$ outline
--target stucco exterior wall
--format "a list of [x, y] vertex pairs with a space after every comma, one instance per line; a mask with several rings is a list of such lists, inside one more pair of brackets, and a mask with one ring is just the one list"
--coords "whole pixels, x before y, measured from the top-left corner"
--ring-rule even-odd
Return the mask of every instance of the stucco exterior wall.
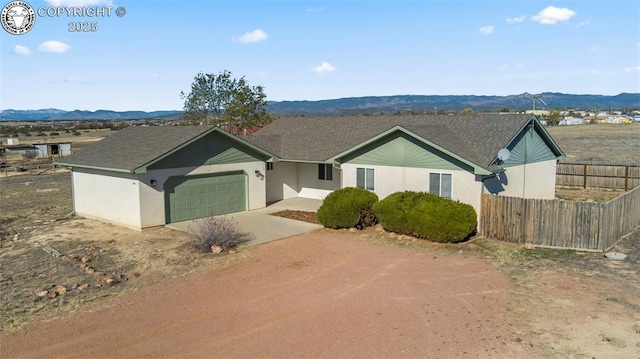
[[[158, 170], [151, 170], [144, 174], [139, 175], [140, 183], [141, 222], [142, 228], [161, 225], [164, 225], [166, 221], [165, 212], [165, 198], [164, 185], [168, 178], [174, 176], [181, 176], [198, 175], [210, 173], [218, 173], [238, 171], [244, 171], [247, 176], [247, 206], [248, 210], [252, 210], [266, 207], [265, 163], [258, 161], [252, 162], [231, 164], [209, 165], [194, 167], [175, 168]], [[151, 180], [156, 180], [156, 188], [151, 187]], [[260, 172], [261, 176], [255, 174], [256, 170]]]
[[452, 175], [452, 199], [472, 205], [479, 213], [480, 201], [480, 195], [482, 191], [482, 182], [476, 179], [475, 175], [466, 171], [460, 170], [448, 170], [402, 167], [370, 165], [342, 164], [342, 169], [343, 187], [356, 187], [356, 174], [357, 168], [373, 168], [375, 172], [374, 192], [382, 199], [393, 193], [406, 190], [428, 192], [429, 190], [429, 173], [444, 173]]
[[[170, 176], [182, 176], [239, 171], [244, 171], [247, 176], [247, 208], [251, 210], [266, 207], [265, 162], [257, 162], [217, 165], [209, 165], [198, 167], [178, 168], [159, 170], [153, 170], [141, 175], [93, 170], [77, 168], [73, 170], [74, 209], [78, 215], [89, 218], [98, 219], [140, 230], [144, 228], [162, 225], [166, 224], [164, 183]], [[156, 180], [156, 187], [151, 187], [151, 180]], [[263, 176], [256, 176], [255, 170], [260, 172]]]
[[332, 180], [318, 180], [318, 164], [314, 163], [299, 163], [297, 167], [298, 171], [297, 172], [299, 188], [298, 196], [300, 197], [316, 199], [324, 199], [328, 194], [337, 189], [341, 188], [340, 184], [341, 184], [340, 172], [341, 171], [332, 166]]
[[528, 198], [551, 199], [555, 198], [556, 170], [557, 160], [551, 160], [509, 167], [505, 171], [504, 175], [507, 183], [503, 185], [504, 191], [498, 193], [499, 195]]
[[268, 203], [299, 196], [298, 195], [299, 190], [297, 172], [298, 174], [298, 164], [290, 162], [278, 162], [273, 164], [273, 169], [266, 172], [266, 191], [267, 195], [266, 200]]
[[139, 197], [140, 185], [136, 175], [84, 169], [73, 169], [72, 177], [74, 209], [77, 215], [89, 218], [98, 219], [136, 229], [141, 229], [140, 204]]

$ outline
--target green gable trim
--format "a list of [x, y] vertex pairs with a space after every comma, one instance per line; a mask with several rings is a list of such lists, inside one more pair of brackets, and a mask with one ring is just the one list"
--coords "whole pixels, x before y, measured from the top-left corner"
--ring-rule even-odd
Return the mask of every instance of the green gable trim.
[[[247, 154], [251, 157], [257, 158], [258, 157], [263, 157], [257, 160], [264, 161], [276, 158], [276, 156], [252, 144], [217, 127], [214, 128], [199, 135], [153, 160], [140, 166], [132, 171], [132, 173], [144, 173], [154, 164], [180, 151], [184, 148], [201, 139], [204, 138], [210, 134], [214, 133], [220, 136], [220, 138], [225, 138], [240, 145], [234, 147], [246, 147]], [[175, 165], [175, 160], [171, 160], [166, 164], [171, 164]], [[190, 165], [182, 164], [176, 167], [187, 167]], [[204, 159], [197, 154], [199, 160]], [[155, 166], [152, 168], [165, 168], [161, 167]], [[194, 161], [190, 161], [189, 163], [194, 163]], [[183, 153], [181, 157], [185, 156]], [[227, 156], [227, 161], [229, 156]]]
[[348, 155], [343, 158], [344, 163], [371, 165], [426, 168], [448, 170], [460, 170], [473, 171], [473, 167], [466, 164], [440, 151], [431, 148], [423, 142], [419, 141], [412, 137], [402, 132], [395, 132], [382, 139], [361, 148]]
[[507, 167], [521, 165], [527, 163], [533, 163], [564, 158], [564, 154], [544, 128], [535, 117], [532, 117], [511, 141], [506, 147], [511, 151], [510, 157], [500, 166]]
[[511, 152], [510, 157], [501, 165], [504, 167], [508, 167], [520, 165], [527, 163], [533, 163], [556, 159], [556, 157], [543, 140], [532, 127], [531, 129], [524, 131], [517, 137], [517, 141], [512, 143], [508, 148]]
[[199, 138], [167, 156], [147, 166], [148, 170], [158, 169], [184, 167], [195, 167], [203, 165], [240, 163], [246, 162], [265, 161], [268, 159], [264, 154], [254, 150], [247, 146], [224, 135], [220, 132], [212, 132], [204, 136]]
[[[400, 126], [396, 126], [357, 145], [329, 159], [329, 160], [341, 163], [347, 162], [352, 163], [426, 168], [443, 169], [463, 169], [481, 175], [488, 175], [492, 173], [485, 168], [469, 161], [427, 140]], [[384, 154], [385, 149], [392, 152], [388, 154]], [[353, 161], [368, 161], [368, 163]], [[441, 167], [427, 167], [432, 165]]]

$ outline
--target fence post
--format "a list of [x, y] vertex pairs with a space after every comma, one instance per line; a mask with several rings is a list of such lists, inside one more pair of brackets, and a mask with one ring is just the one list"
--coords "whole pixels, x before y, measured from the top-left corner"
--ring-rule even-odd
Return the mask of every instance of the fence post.
[[629, 171], [629, 165], [626, 165], [625, 168], [625, 173], [624, 190], [627, 191], [628, 189]]
[[584, 164], [583, 171], [583, 188], [586, 189], [587, 183], [587, 164]]

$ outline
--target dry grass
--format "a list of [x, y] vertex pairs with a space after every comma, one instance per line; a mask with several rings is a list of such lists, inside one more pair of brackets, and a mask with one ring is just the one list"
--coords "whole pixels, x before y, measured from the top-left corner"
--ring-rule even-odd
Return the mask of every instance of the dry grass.
[[[197, 252], [191, 246], [185, 233], [162, 227], [138, 232], [110, 224], [73, 217], [65, 219], [72, 210], [71, 193], [71, 174], [67, 173], [35, 175], [0, 178], [0, 272], [0, 331], [14, 331], [35, 320], [55, 317], [82, 310], [100, 298], [117, 295], [171, 278], [185, 275], [212, 266], [225, 266], [249, 255], [250, 251], [243, 248], [237, 249], [235, 254], [223, 254], [216, 256]], [[46, 246], [51, 247], [61, 253], [73, 257], [86, 258], [88, 266], [101, 273], [118, 278], [121, 282], [113, 285], [105, 282], [105, 277], [92, 275], [77, 263], [71, 263], [52, 256], [42, 249]], [[37, 295], [56, 286], [64, 286], [67, 292], [54, 298]]]
[[566, 126], [549, 126], [547, 129], [554, 139], [567, 155], [567, 159], [571, 161], [604, 161], [610, 163], [621, 163], [628, 162], [639, 163], [638, 155], [640, 152], [640, 123], [622, 124], [618, 125], [604, 124], [597, 124]]

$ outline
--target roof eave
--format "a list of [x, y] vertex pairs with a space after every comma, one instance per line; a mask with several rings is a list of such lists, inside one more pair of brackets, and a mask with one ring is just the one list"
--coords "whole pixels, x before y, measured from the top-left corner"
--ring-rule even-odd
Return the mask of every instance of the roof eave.
[[320, 164], [331, 164], [335, 162], [331, 159], [325, 160], [311, 160], [291, 159], [283, 159], [279, 158], [278, 160], [273, 162], [284, 162], [299, 163]]
[[135, 170], [128, 169], [114, 168], [94, 166], [69, 163], [61, 162], [54, 162], [54, 165], [61, 166], [69, 167], [73, 169], [74, 168], [80, 168], [105, 171], [123, 173], [145, 173], [143, 172], [135, 172]]

